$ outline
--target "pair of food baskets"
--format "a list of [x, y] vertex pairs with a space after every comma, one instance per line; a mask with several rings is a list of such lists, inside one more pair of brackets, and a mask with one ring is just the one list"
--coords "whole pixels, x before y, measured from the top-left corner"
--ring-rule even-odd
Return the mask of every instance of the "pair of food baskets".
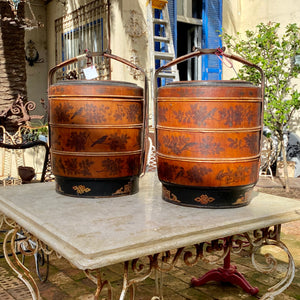
[[[155, 87], [156, 95], [154, 100], [155, 114], [155, 139], [157, 174], [162, 184], [162, 198], [167, 201], [186, 206], [210, 208], [228, 208], [244, 206], [250, 203], [252, 190], [258, 180], [259, 173], [263, 117], [264, 75], [260, 68], [238, 56], [226, 54], [220, 49], [197, 49], [192, 52], [176, 59], [159, 68], [155, 73], [154, 82], [161, 71], [191, 58], [203, 55], [222, 55], [257, 69], [261, 75], [261, 86], [259, 87], [245, 81], [178, 81], [159, 88]], [[65, 195], [80, 197], [111, 197], [135, 194], [139, 189], [139, 177], [145, 173], [148, 135], [148, 80], [145, 72], [139, 67], [124, 59], [109, 53], [89, 53], [89, 58], [99, 55], [111, 60], [116, 60], [143, 73], [145, 86], [142, 88], [133, 83], [107, 80], [64, 80], [53, 83], [54, 74], [58, 69], [77, 61], [78, 57], [64, 62], [49, 71], [49, 125], [52, 168], [56, 183], [56, 191]]]

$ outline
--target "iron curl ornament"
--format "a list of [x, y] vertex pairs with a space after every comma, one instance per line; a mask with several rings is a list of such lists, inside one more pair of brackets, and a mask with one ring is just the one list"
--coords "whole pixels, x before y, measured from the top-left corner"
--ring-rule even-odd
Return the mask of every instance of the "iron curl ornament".
[[[258, 272], [269, 274], [279, 270], [277, 260], [271, 253], [264, 254], [266, 263], [265, 266], [257, 262], [256, 256], [261, 248], [268, 246], [278, 247], [286, 253], [288, 257], [287, 271], [283, 279], [272, 287], [268, 289], [267, 293], [260, 298], [264, 300], [273, 298], [283, 292], [291, 283], [295, 274], [295, 265], [291, 254], [288, 249], [280, 239], [280, 225], [278, 225], [252, 231], [254, 232], [233, 235], [225, 238], [221, 238], [208, 242], [204, 242], [187, 247], [183, 247], [173, 250], [163, 252], [148, 256], [148, 263], [147, 267], [141, 257], [129, 262], [124, 262], [124, 270], [123, 287], [120, 299], [124, 299], [129, 288], [131, 299], [135, 299], [136, 285], [149, 277], [155, 271], [156, 295], [152, 297], [152, 300], [159, 299], [163, 299], [163, 273], [172, 271], [180, 259], [188, 266], [195, 266], [200, 260], [210, 264], [214, 264], [224, 262], [224, 266], [229, 265], [225, 269], [225, 276], [230, 276], [234, 275], [235, 280], [242, 281], [241, 287], [250, 294], [255, 295], [258, 293], [258, 288], [251, 286], [246, 280], [243, 275], [236, 271], [236, 267], [230, 265], [230, 261], [226, 261], [230, 257], [230, 253], [238, 254], [244, 251], [250, 255], [252, 264]], [[129, 279], [130, 271], [134, 274], [139, 274], [140, 276]]]
[[288, 260], [285, 276], [277, 283], [267, 290], [269, 291], [262, 296], [261, 300], [272, 300], [276, 296], [282, 293], [291, 283], [295, 275], [295, 264], [292, 256], [286, 245], [280, 240], [280, 235], [281, 225], [276, 225], [276, 226], [264, 228], [264, 229], [254, 231], [253, 236], [254, 237], [251, 243], [251, 260], [253, 265], [259, 272], [263, 273], [268, 274], [272, 273], [276, 271], [280, 272], [277, 260], [272, 254], [268, 253], [264, 254], [266, 264], [259, 263], [256, 259], [255, 255], [265, 246], [269, 246], [276, 247], [285, 252], [287, 256]]
[[14, 100], [11, 106], [9, 106], [6, 110], [0, 111], [0, 117], [5, 118], [12, 116], [16, 117], [15, 118], [14, 122], [18, 125], [28, 124], [32, 119], [41, 119], [44, 117], [41, 115], [30, 115], [29, 113], [34, 110], [35, 110], [36, 106], [36, 103], [32, 101], [25, 101], [25, 97], [18, 94], [18, 98]]
[[[49, 268], [49, 256], [55, 252], [47, 247], [48, 246], [29, 232], [17, 224], [17, 223], [0, 212], [0, 229], [3, 229], [4, 234], [3, 245], [3, 253], [6, 261], [12, 270], [16, 273], [18, 277], [27, 287], [33, 299], [41, 299], [37, 283], [33, 277], [31, 272], [24, 264], [25, 258], [34, 256], [36, 264], [36, 274], [43, 283], [47, 280]], [[45, 275], [40, 274], [40, 266], [44, 265], [47, 261]], [[47, 257], [45, 261], [44, 255]], [[56, 253], [58, 258], [60, 256]]]

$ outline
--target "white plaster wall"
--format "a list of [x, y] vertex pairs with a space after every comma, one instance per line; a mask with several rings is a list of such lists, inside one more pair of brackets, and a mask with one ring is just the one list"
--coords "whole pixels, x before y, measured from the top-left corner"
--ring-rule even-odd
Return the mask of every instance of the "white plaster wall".
[[[286, 24], [295, 23], [300, 27], [300, 0], [288, 0], [284, 1], [278, 0], [246, 0], [248, 1], [240, 0], [224, 0], [223, 5], [223, 23], [224, 31], [232, 35], [233, 35], [237, 32], [244, 33], [247, 29], [251, 30], [255, 30], [255, 28], [259, 23], [276, 22], [281, 23], [281, 33], [285, 30]], [[300, 112], [298, 111], [294, 116], [293, 121], [292, 119], [290, 130], [300, 136]], [[229, 79], [235, 76], [234, 71], [224, 66], [223, 71], [223, 79]], [[300, 79], [292, 81], [296, 88], [300, 91]], [[234, 62], [234, 67], [238, 69], [240, 64]]]
[[[40, 22], [44, 24], [44, 27], [34, 29], [25, 31], [25, 49], [26, 49], [28, 41], [31, 40], [35, 43], [35, 46], [39, 53], [39, 60], [33, 66], [29, 66], [28, 61], [26, 64], [26, 71], [27, 79], [26, 83], [27, 87], [27, 92], [28, 100], [33, 101], [37, 104], [36, 109], [30, 114], [44, 115], [45, 112], [40, 102], [41, 99], [47, 99], [47, 73], [48, 69], [47, 48], [46, 8], [43, 0], [34, 0], [30, 1], [31, 7], [36, 19]], [[26, 4], [25, 9], [26, 17], [32, 19], [32, 16], [29, 9]]]
[[55, 50], [56, 52], [55, 45], [56, 44], [55, 37], [55, 20], [78, 9], [78, 8], [87, 4], [93, 0], [60, 0], [58, 1], [52, 1], [47, 4], [47, 37], [48, 59], [48, 68], [49, 70], [56, 65], [55, 58]]
[[241, 28], [244, 32], [245, 29], [254, 28], [257, 24], [261, 22], [266, 23], [270, 21], [274, 22], [278, 22], [284, 27], [290, 23], [298, 23], [300, 16], [300, 0], [284, 0], [286, 1], [278, 0], [251, 0], [245, 1], [239, 0], [241, 3], [241, 15], [242, 17]]
[[[266, 23], [270, 21], [273, 22], [277, 22], [281, 24], [281, 32], [284, 31], [286, 26], [291, 23], [295, 23], [300, 26], [300, 0], [285, 0], [284, 2], [280, 0], [251, 0], [249, 1], [243, 1], [242, 10], [241, 32], [243, 32], [247, 29], [255, 29], [255, 26], [261, 22]], [[300, 110], [294, 116], [293, 121], [292, 119], [290, 130], [300, 136]], [[300, 79], [298, 79], [293, 81], [293, 85], [294, 83], [299, 92], [300, 90]]]
[[[147, 38], [146, 1], [124, 0], [111, 0], [111, 47], [112, 53], [128, 60], [134, 62], [144, 69], [147, 68], [148, 53], [147, 48]], [[47, 6], [47, 26], [48, 30], [47, 39], [48, 50], [49, 68], [55, 66], [55, 40], [54, 23], [56, 19], [62, 17], [64, 14], [69, 13], [90, 2], [81, 0], [75, 1], [66, 0], [66, 5], [61, 4], [64, 2], [51, 1]], [[134, 82], [142, 86], [143, 84], [143, 80], [137, 79], [136, 81], [130, 73], [130, 68], [116, 61], [112, 61], [112, 79], [117, 80]], [[128, 35], [136, 31], [141, 31], [138, 27], [142, 27], [144, 32], [140, 37], [132, 38]], [[132, 12], [139, 21], [138, 23], [133, 23], [130, 19]], [[131, 59], [134, 54], [137, 56], [135, 60]]]
[[[133, 0], [124, 0], [122, 1], [112, 0], [111, 21], [111, 47], [113, 53], [126, 59], [136, 64], [148, 73], [149, 73], [148, 53], [148, 41], [147, 18], [147, 12], [146, 1], [140, 0], [137, 1]], [[112, 62], [112, 79], [129, 81], [133, 81], [142, 86], [143, 82], [142, 77], [138, 78], [138, 80], [134, 79], [128, 67], [124, 65], [123, 66], [116, 62]]]
[[62, 0], [60, 1], [51, 1], [47, 6], [47, 37], [48, 59], [48, 68], [49, 70], [56, 65], [55, 58], [55, 24], [55, 20], [74, 10], [79, 9], [80, 5], [84, 5], [86, 1], [78, 1]]
[[[241, 28], [241, 21], [242, 17], [241, 12], [242, 9], [240, 0], [223, 0], [223, 32], [225, 32], [229, 34], [234, 36], [237, 32], [240, 32]], [[223, 64], [223, 73], [222, 75], [224, 80], [229, 79], [230, 79], [236, 76], [234, 71], [233, 68], [225, 67], [227, 66]], [[232, 61], [234, 68], [238, 69], [240, 66], [240, 64], [234, 61]], [[230, 52], [227, 48], [226, 52]]]

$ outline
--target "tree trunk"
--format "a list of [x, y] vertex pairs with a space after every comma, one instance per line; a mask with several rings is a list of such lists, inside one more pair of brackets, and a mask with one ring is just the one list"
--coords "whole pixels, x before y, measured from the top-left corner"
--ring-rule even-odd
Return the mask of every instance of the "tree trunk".
[[284, 177], [285, 189], [287, 193], [290, 191], [288, 176], [288, 168], [287, 164], [286, 147], [284, 141], [284, 140], [282, 137], [281, 144], [281, 150], [283, 158], [284, 173]]
[[[7, 1], [1, 1], [0, 4], [0, 113], [7, 110], [17, 98], [19, 94], [26, 97], [27, 96], [26, 87], [26, 72], [25, 49], [25, 45], [24, 38], [25, 34], [24, 29], [14, 25], [13, 23], [14, 15]], [[24, 18], [24, 3], [20, 2], [18, 10], [18, 18]]]

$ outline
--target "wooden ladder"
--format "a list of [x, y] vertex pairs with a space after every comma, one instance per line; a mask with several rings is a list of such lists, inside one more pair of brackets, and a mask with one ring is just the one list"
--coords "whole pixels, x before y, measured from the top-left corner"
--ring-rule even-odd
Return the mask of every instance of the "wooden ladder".
[[[154, 73], [157, 68], [163, 65], [167, 62], [175, 59], [175, 52], [171, 29], [168, 8], [165, 1], [165, 5], [160, 9], [162, 18], [155, 18], [155, 15], [154, 11], [156, 7], [153, 0], [148, 7], [148, 13], [149, 45], [151, 65], [151, 71], [152, 75], [151, 78], [153, 83], [154, 77]], [[179, 74], [176, 65], [158, 74], [158, 78], [162, 79], [166, 79], [168, 81], [179, 80]], [[159, 33], [155, 35], [155, 26], [159, 26]]]

